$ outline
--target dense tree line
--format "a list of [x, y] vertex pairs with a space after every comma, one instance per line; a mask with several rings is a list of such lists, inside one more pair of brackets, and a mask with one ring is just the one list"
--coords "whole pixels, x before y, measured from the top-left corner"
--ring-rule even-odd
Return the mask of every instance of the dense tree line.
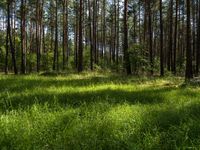
[[172, 73], [175, 75], [185, 75], [186, 79], [190, 79], [199, 74], [200, 60], [200, 0], [171, 0], [167, 1], [157, 0], [110, 0], [64, 0], [60, 1], [56, 0], [4, 0], [0, 2], [1, 29], [0, 54], [0, 69], [6, 73], [14, 71], [15, 75], [19, 73], [23, 74], [30, 73], [35, 71], [39, 72], [48, 71], [63, 71], [76, 70], [81, 73], [83, 70], [108, 69], [119, 72], [125, 72], [128, 74], [144, 74], [155, 75], [159, 74], [163, 76], [167, 73]]

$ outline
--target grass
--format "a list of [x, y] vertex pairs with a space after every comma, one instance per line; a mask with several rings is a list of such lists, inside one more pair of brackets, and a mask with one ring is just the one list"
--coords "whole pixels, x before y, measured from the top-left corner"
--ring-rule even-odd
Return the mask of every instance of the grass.
[[0, 75], [0, 149], [18, 149], [22, 150], [33, 149], [74, 149], [83, 149], [87, 150], [102, 149], [128, 149], [132, 150], [149, 149], [160, 149], [164, 150], [179, 149], [200, 149], [200, 87], [183, 85], [184, 79], [175, 77], [163, 78], [128, 77], [117, 75], [92, 73], [88, 74], [86, 73], [81, 75], [73, 74], [62, 76], [42, 76], [32, 75], [26, 76]]

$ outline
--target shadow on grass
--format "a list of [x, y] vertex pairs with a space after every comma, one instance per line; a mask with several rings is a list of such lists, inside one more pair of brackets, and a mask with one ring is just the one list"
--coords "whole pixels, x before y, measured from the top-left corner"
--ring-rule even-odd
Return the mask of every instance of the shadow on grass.
[[143, 122], [140, 127], [136, 134], [129, 137], [129, 142], [132, 143], [137, 143], [137, 145], [140, 145], [140, 149], [161, 149], [165, 150], [172, 149], [199, 149], [200, 147], [200, 104], [199, 102], [195, 102], [185, 106], [183, 106], [179, 108], [173, 108], [173, 106], [156, 110], [157, 109], [147, 111], [143, 116], [142, 118]]
[[145, 82], [146, 81], [154, 81], [157, 79], [153, 78], [134, 78], [121, 76], [111, 75], [109, 76], [102, 76], [90, 77], [86, 77], [83, 79], [76, 79], [64, 78], [61, 80], [57, 80], [56, 77], [49, 76], [47, 77], [38, 77], [38, 76], [30, 78], [26, 78], [26, 76], [9, 76], [3, 79], [0, 79], [0, 93], [3, 92], [7, 91], [12, 92], [20, 92], [25, 89], [27, 90], [31, 90], [38, 87], [43, 88], [47, 88], [51, 86], [60, 87], [64, 86], [68, 87], [67, 86], [76, 88], [77, 87], [82, 87], [92, 85], [97, 85], [110, 83], [115, 84], [115, 83], [126, 84], [131, 84], [129, 83], [136, 84], [140, 84]]
[[[57, 118], [46, 126], [40, 130], [43, 132], [50, 138], [46, 141], [39, 141], [36, 136], [34, 138], [38, 143], [38, 145], [48, 145], [47, 149], [48, 148], [54, 147], [62, 149], [64, 147], [69, 147], [72, 149], [160, 149], [165, 150], [182, 149], [186, 149], [199, 146], [200, 138], [200, 103], [193, 103], [188, 105], [177, 108], [170, 106], [162, 108], [147, 109], [141, 115], [141, 123], [139, 123], [137, 128], [135, 128], [135, 124], [131, 121], [130, 117], [119, 125], [122, 129], [117, 127], [116, 123], [109, 120], [106, 115], [110, 110], [105, 109], [105, 113], [100, 114], [101, 119], [106, 118], [106, 122], [98, 122], [97, 116], [91, 120], [84, 115], [77, 119], [78, 112], [61, 116]], [[154, 99], [156, 95], [164, 92], [160, 90], [155, 90], [155, 93], [151, 93], [150, 99]], [[127, 136], [122, 138], [114, 136], [118, 133], [116, 130], [122, 130], [118, 131], [121, 132]], [[148, 102], [144, 102], [144, 104], [149, 103], [147, 104], [159, 103], [159, 101], [150, 101]], [[131, 91], [129, 96], [136, 98], [138, 93], [134, 95]], [[127, 126], [128, 131], [135, 131], [130, 133], [123, 133]], [[76, 118], [81, 125], [75, 123]], [[129, 103], [135, 103], [134, 100], [130, 100]], [[142, 97], [137, 99], [142, 102]], [[145, 94], [149, 94], [150, 91], [146, 91]], [[137, 130], [129, 128], [129, 125]], [[116, 92], [113, 93], [117, 98]], [[98, 124], [94, 124], [96, 120]], [[112, 93], [111, 90], [107, 93]], [[125, 116], [118, 116], [121, 117], [127, 117]], [[161, 96], [160, 99], [164, 99]], [[57, 136], [57, 139], [53, 138]], [[92, 112], [89, 113], [91, 116]]]
[[[61, 149], [67, 147], [71, 149], [129, 149], [160, 149], [164, 150], [183, 149], [199, 149], [200, 135], [200, 103], [195, 103], [191, 104], [177, 108], [170, 106], [162, 108], [155, 108], [151, 110], [148, 109], [141, 114], [140, 113], [141, 123], [136, 123], [131, 121], [134, 115], [120, 123], [119, 127], [106, 116], [107, 113], [103, 113], [97, 116], [92, 116], [95, 118], [91, 119], [84, 114], [82, 118], [78, 116], [79, 112], [70, 112], [66, 114], [63, 114], [50, 121], [45, 124], [41, 124], [39, 128], [35, 128], [34, 132], [26, 137], [30, 143], [27, 143], [30, 145], [25, 145], [24, 148], [27, 146], [33, 150], [37, 145], [39, 149]], [[14, 138], [10, 138], [11, 134], [6, 140], [6, 146], [10, 144], [11, 148], [19, 143], [22, 144], [24, 141], [23, 137], [19, 136], [17, 137], [19, 141], [15, 142]], [[121, 117], [127, 117], [122, 115], [119, 119], [115, 118], [114, 120], [120, 121]], [[115, 136], [119, 131], [121, 136]], [[92, 112], [89, 112], [85, 111], [91, 115], [92, 115]], [[104, 110], [108, 112], [111, 110]], [[128, 130], [127, 132], [123, 128]], [[20, 129], [18, 135], [21, 131]], [[105, 122], [101, 121], [104, 120]]]
[[81, 92], [78, 91], [73, 93], [66, 93], [68, 92], [62, 93], [57, 93], [51, 92], [46, 93], [44, 92], [40, 93], [36, 93], [25, 95], [21, 95], [5, 98], [6, 102], [2, 102], [1, 105], [1, 109], [7, 110], [10, 109], [26, 108], [31, 106], [34, 104], [38, 104], [42, 105], [46, 103], [48, 103], [49, 106], [54, 107], [55, 104], [60, 106], [62, 107], [69, 106], [74, 107], [78, 107], [83, 104], [88, 104], [102, 102], [107, 102], [111, 104], [125, 103], [134, 104], [138, 103], [145, 104], [151, 104], [162, 103], [165, 99], [166, 98], [165, 94], [175, 89], [171, 88], [152, 89], [148, 89], [150, 88], [138, 91], [129, 91], [119, 90], [105, 89], [97, 91]]
[[[105, 89], [97, 91], [82, 92], [76, 91], [78, 92], [69, 93], [65, 92], [61, 93], [47, 92], [45, 93], [45, 89], [47, 89], [52, 86], [56, 88], [65, 87], [65, 88], [70, 87], [70, 88], [85, 87], [91, 85], [95, 86], [100, 85], [112, 83], [113, 84], [132, 84], [134, 85], [143, 83], [146, 81], [153, 81], [157, 79], [153, 78], [149, 79], [141, 78], [143, 79], [135, 78], [127, 78], [119, 76], [87, 77], [83, 79], [75, 79], [65, 78], [58, 80], [54, 77], [41, 77], [43, 78], [35, 77], [27, 78], [23, 76], [17, 77], [9, 76], [8, 78], [0, 79], [0, 93], [4, 93], [4, 94], [0, 95], [0, 110], [11, 110], [21, 108], [25, 108], [30, 107], [35, 104], [42, 104], [48, 103], [49, 106], [54, 107], [55, 104], [59, 105], [63, 107], [67, 106], [78, 107], [83, 104], [88, 104], [98, 102], [108, 102], [112, 104], [123, 103], [127, 103], [134, 104], [138, 103], [145, 104], [151, 104], [162, 103], [166, 98], [166, 94], [173, 90], [177, 90], [176, 88], [172, 87], [153, 88], [149, 87], [145, 88], [142, 90], [138, 90], [132, 91]], [[38, 87], [44, 90], [43, 92], [34, 93], [29, 93], [26, 95], [24, 90], [31, 91], [35, 91], [33, 90]], [[191, 95], [196, 96], [192, 91], [188, 91], [187, 94]], [[179, 90], [179, 94], [182, 95], [185, 94]], [[12, 95], [12, 92], [19, 93], [16, 95]], [[8, 94], [6, 97], [5, 92], [8, 92]], [[9, 96], [10, 92], [11, 96]]]
[[[98, 122], [98, 114], [96, 120], [97, 124], [95, 124], [95, 118], [91, 120], [84, 115], [80, 116], [80, 112], [63, 114], [57, 117], [42, 128], [35, 128], [38, 133], [33, 133], [27, 137], [32, 145], [33, 150], [35, 145], [49, 146], [46, 149], [54, 147], [62, 149], [64, 147], [68, 147], [72, 149], [99, 149], [110, 149], [181, 149], [185, 149], [197, 146], [200, 144], [200, 103], [192, 103], [188, 105], [176, 107], [163, 105], [160, 107], [152, 107], [147, 109], [144, 105], [145, 112], [141, 114], [141, 123], [138, 123], [138, 129], [132, 133], [127, 132], [125, 137], [122, 136], [116, 137], [114, 131], [112, 132], [113, 125], [118, 132], [119, 130], [113, 121], [105, 120], [108, 122]], [[195, 91], [185, 89], [181, 87], [180, 88], [170, 87], [163, 87], [155, 88], [147, 87], [142, 90], [128, 91], [116, 89], [106, 89], [95, 91], [82, 92], [78, 91], [71, 93], [63, 92], [59, 93], [49, 92], [45, 93], [45, 90], [38, 93], [19, 94], [10, 96], [0, 95], [0, 111], [5, 112], [11, 110], [25, 109], [30, 107], [35, 104], [45, 105], [47, 102], [50, 107], [54, 108], [58, 105], [61, 107], [69, 106], [77, 108], [84, 104], [91, 106], [94, 103], [107, 103], [113, 105], [127, 103], [131, 105], [138, 104], [136, 103], [151, 105], [163, 103], [165, 100], [169, 100], [172, 97], [166, 96], [175, 90], [176, 96], [174, 101], [179, 100], [179, 96], [185, 96], [189, 98], [195, 98], [199, 96]], [[86, 79], [70, 79], [57, 80], [53, 77], [33, 79], [20, 78], [16, 78], [0, 79], [0, 92], [2, 93], [6, 91], [11, 92], [22, 93], [26, 90], [33, 90], [38, 87], [45, 89], [53, 86], [58, 87], [83, 87], [91, 85], [96, 85], [110, 83], [129, 83], [138, 84], [148, 80], [129, 79], [114, 77], [90, 77]], [[135, 124], [131, 122], [122, 122], [121, 126], [125, 128], [130, 126], [134, 128]], [[9, 143], [15, 142], [16, 138], [10, 139], [8, 134], [8, 139], [4, 140]], [[100, 114], [103, 119], [109, 110], [105, 108], [105, 114]], [[21, 138], [21, 144], [25, 140], [20, 136], [17, 138]], [[38, 138], [38, 137], [46, 139], [44, 141]], [[99, 114], [99, 109], [95, 111]], [[124, 129], [120, 132], [126, 132]], [[21, 133], [22, 129], [18, 131]], [[85, 118], [85, 121], [81, 122]], [[80, 125], [77, 123], [83, 123]], [[11, 134], [12, 136], [16, 134]]]

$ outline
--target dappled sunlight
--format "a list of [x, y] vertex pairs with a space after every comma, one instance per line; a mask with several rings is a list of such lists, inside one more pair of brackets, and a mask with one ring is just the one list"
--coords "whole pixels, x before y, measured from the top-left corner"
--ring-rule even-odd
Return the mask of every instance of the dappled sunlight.
[[[20, 76], [18, 79], [13, 76], [1, 76], [0, 79], [4, 85], [0, 85], [0, 112], [1, 116], [0, 121], [0, 144], [5, 145], [8, 140], [10, 145], [19, 147], [23, 147], [22, 143], [29, 143], [27, 149], [37, 146], [38, 149], [57, 147], [56, 148], [70, 147], [74, 149], [81, 149], [82, 146], [87, 149], [100, 149], [102, 148], [117, 149], [122, 146], [125, 149], [145, 149], [151, 147], [152, 149], [157, 148], [163, 149], [163, 142], [166, 148], [170, 149], [179, 145], [191, 145], [191, 141], [198, 146], [200, 135], [194, 132], [199, 132], [199, 106], [200, 88], [189, 86], [182, 87], [183, 80], [181, 78], [177, 79], [169, 78], [151, 78], [153, 79], [131, 77], [123, 78], [121, 76], [105, 75], [101, 75], [95, 74], [94, 76], [86, 75], [75, 75], [50, 77], [40, 76]], [[169, 144], [164, 142], [169, 140]]]

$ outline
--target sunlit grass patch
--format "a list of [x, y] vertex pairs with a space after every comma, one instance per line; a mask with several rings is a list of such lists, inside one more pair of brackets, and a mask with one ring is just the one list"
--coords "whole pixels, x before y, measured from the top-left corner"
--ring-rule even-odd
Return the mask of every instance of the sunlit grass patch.
[[167, 149], [177, 149], [194, 147], [198, 149], [200, 144], [200, 93], [200, 88], [197, 86], [182, 86], [184, 79], [171, 77], [163, 78], [129, 77], [106, 73], [107, 74], [91, 73], [84, 73], [82, 74], [71, 74], [54, 76], [42, 75], [15, 76], [11, 75], [6, 76], [0, 75], [0, 145], [1, 149], [86, 149]]

